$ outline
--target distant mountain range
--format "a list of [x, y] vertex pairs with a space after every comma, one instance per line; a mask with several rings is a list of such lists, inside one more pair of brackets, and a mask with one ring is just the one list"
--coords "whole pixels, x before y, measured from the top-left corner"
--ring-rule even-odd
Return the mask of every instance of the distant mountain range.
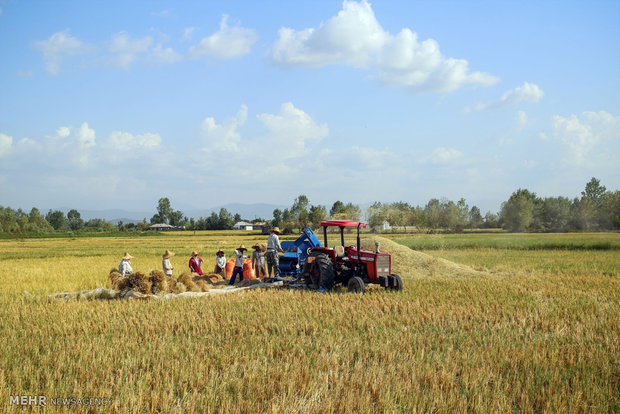
[[[287, 208], [290, 206], [261, 203], [246, 204], [236, 203], [231, 203], [225, 205], [203, 209], [181, 210], [188, 218], [192, 218], [208, 217], [213, 212], [219, 213], [220, 209], [224, 208], [233, 215], [238, 213], [244, 219], [249, 220], [253, 220], [257, 218], [268, 220], [272, 218], [274, 209], [282, 209]], [[115, 224], [121, 221], [126, 224], [139, 222], [146, 218], [148, 223], [156, 211], [130, 211], [119, 209], [108, 209], [106, 210], [79, 210], [82, 220], [98, 219], [102, 219]], [[71, 209], [65, 208], [61, 208], [65, 213]]]

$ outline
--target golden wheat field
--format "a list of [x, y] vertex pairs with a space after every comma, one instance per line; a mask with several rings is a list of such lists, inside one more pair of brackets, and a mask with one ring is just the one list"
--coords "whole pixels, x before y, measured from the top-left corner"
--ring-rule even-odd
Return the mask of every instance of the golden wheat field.
[[[57, 412], [73, 412], [79, 408], [104, 412], [362, 413], [371, 412], [620, 412], [620, 234], [558, 236], [552, 244], [532, 235], [492, 244], [482, 236], [416, 235], [382, 235], [400, 243], [380, 238], [382, 250], [393, 254], [393, 268], [404, 278], [404, 291], [395, 292], [372, 286], [363, 294], [352, 294], [339, 287], [332, 293], [277, 289], [247, 291], [213, 297], [167, 300], [47, 301], [47, 294], [108, 286], [108, 273], [126, 251], [133, 255], [132, 269], [145, 272], [161, 268], [161, 256], [166, 248], [177, 252], [172, 261], [177, 276], [186, 269], [191, 251], [197, 249], [205, 261], [203, 271], [213, 269], [216, 250], [221, 247], [229, 258], [240, 243], [248, 247], [265, 236], [235, 232], [203, 232], [142, 237], [0, 240], [0, 412], [24, 409], [14, 404], [14, 396], [45, 396], [48, 407]], [[586, 237], [602, 238], [604, 244], [580, 243]], [[94, 404], [104, 398], [107, 405], [75, 406], [78, 402]], [[362, 243], [373, 246], [375, 237], [368, 235]]]

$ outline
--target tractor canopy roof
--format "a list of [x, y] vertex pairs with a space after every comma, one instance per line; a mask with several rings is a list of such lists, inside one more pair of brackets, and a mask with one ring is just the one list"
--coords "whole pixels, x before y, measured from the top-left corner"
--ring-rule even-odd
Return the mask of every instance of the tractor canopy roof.
[[329, 226], [348, 227], [355, 227], [359, 226], [364, 227], [366, 226], [366, 223], [358, 222], [359, 221], [343, 220], [327, 220], [329, 221], [324, 221], [320, 223], [320, 226], [324, 226], [325, 227]]

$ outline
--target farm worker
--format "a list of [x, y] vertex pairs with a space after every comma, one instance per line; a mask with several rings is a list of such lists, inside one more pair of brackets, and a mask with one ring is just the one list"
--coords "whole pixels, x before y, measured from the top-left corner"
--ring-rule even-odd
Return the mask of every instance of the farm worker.
[[240, 280], [243, 280], [243, 259], [247, 257], [243, 253], [247, 250], [244, 245], [240, 245], [238, 249], [235, 250], [235, 266], [229, 285], [233, 285], [235, 282], [237, 274], [241, 275], [240, 276]]
[[258, 244], [258, 243], [252, 246], [255, 250], [252, 255], [252, 267], [254, 268], [256, 277], [259, 278], [268, 276], [266, 263], [265, 260], [265, 256], [266, 246], [263, 244]]
[[192, 272], [201, 275], [203, 275], [203, 271], [201, 269], [201, 264], [203, 261], [198, 255], [198, 253], [195, 249], [192, 253], [192, 256], [189, 261], [189, 267]]
[[119, 265], [119, 273], [120, 273], [124, 276], [125, 276], [134, 272], [130, 264], [130, 260], [134, 257], [127, 252], [125, 252], [124, 256], [123, 256]]
[[225, 279], [226, 277], [226, 258], [225, 254], [223, 250], [219, 249], [216, 254], [216, 264], [214, 269], [214, 273], [219, 274]]
[[173, 273], [173, 267], [171, 264], [170, 259], [175, 253], [171, 251], [167, 250], [166, 250], [163, 256], [162, 264], [165, 275], [169, 277], [172, 277]]
[[271, 275], [273, 267], [274, 277], [278, 277], [280, 276], [278, 252], [283, 252], [279, 239], [278, 234], [281, 234], [279, 229], [277, 226], [269, 230], [271, 231], [267, 241], [267, 249], [266, 256], [268, 268], [268, 275]]

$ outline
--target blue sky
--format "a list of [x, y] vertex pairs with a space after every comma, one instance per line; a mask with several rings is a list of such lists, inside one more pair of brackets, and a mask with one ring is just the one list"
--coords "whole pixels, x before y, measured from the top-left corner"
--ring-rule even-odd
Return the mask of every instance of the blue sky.
[[430, 198], [464, 199], [484, 210], [496, 211], [516, 188], [527, 188], [542, 196], [577, 196], [593, 175], [612, 191], [620, 187], [620, 2], [614, 1], [390, 1], [202, 2], [30, 1], [0, 0], [0, 205], [14, 207], [149, 210], [165, 195], [176, 209], [201, 209], [233, 202], [290, 204], [297, 195], [306, 193], [312, 204], [331, 204], [337, 200], [356, 203], [404, 201], [423, 206]]

